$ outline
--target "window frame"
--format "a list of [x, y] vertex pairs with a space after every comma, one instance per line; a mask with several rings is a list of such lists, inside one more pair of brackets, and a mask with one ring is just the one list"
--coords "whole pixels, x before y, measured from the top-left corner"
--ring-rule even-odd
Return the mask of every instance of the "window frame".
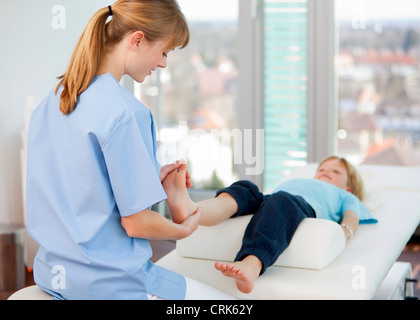
[[336, 49], [336, 36], [335, 9], [334, 0], [308, 0], [308, 82], [307, 113], [308, 123], [307, 147], [308, 149], [308, 162], [318, 162], [337, 151], [336, 140], [335, 138], [338, 126], [338, 119], [336, 115], [337, 98], [336, 91], [337, 80], [335, 72], [334, 64]]
[[[264, 86], [263, 63], [263, 1], [259, 0], [240, 0], [239, 5], [238, 28], [238, 45], [240, 54], [238, 56], [238, 67], [240, 76], [238, 86], [240, 93], [237, 98], [237, 110], [241, 110], [238, 120], [239, 129], [242, 131], [246, 129], [251, 129], [254, 133], [259, 129], [264, 129], [263, 110], [263, 90]], [[240, 165], [236, 168], [240, 180], [248, 180], [253, 182], [261, 188], [263, 185], [263, 174], [257, 175], [246, 175], [244, 165]], [[251, 150], [256, 150], [256, 141], [253, 140]]]
[[[307, 162], [317, 162], [337, 151], [335, 137], [338, 125], [335, 109], [337, 104], [335, 89], [337, 80], [334, 69], [335, 46], [336, 42], [335, 11], [334, 0], [308, 0], [308, 57], [307, 74], [308, 78], [307, 99]], [[238, 98], [239, 107], [241, 111], [238, 121], [241, 130], [248, 128], [253, 130], [264, 129], [263, 116], [263, 108], [264, 104], [263, 97], [264, 80], [263, 69], [263, 0], [240, 0], [239, 13], [239, 52], [244, 53], [239, 56], [239, 72], [240, 76], [239, 87], [241, 94]], [[241, 179], [251, 180], [261, 188], [263, 187], [263, 175], [253, 176], [245, 176], [243, 167], [238, 170]], [[252, 150], [256, 150], [254, 143]]]

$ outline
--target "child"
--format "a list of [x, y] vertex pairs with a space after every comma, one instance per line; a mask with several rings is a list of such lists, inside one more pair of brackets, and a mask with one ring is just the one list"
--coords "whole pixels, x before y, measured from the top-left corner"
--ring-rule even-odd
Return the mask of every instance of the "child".
[[169, 197], [168, 204], [171, 214], [181, 221], [200, 207], [202, 212], [199, 224], [209, 226], [217, 224], [231, 217], [249, 214], [254, 214], [244, 234], [242, 246], [235, 259], [235, 263], [224, 263], [216, 262], [215, 267], [226, 276], [234, 278], [239, 290], [245, 293], [251, 292], [256, 278], [265, 272], [266, 268], [272, 265], [289, 244], [297, 228], [304, 218], [317, 218], [328, 219], [341, 224], [347, 240], [351, 239], [357, 229], [359, 223], [376, 223], [370, 213], [362, 203], [364, 192], [363, 182], [360, 176], [353, 166], [344, 159], [333, 156], [328, 158], [321, 162], [313, 179], [294, 179], [286, 181], [276, 188], [272, 195], [263, 195], [254, 184], [248, 181], [239, 181], [227, 188], [218, 191], [215, 198], [195, 203], [189, 198], [185, 185], [185, 166], [170, 174], [163, 185]]

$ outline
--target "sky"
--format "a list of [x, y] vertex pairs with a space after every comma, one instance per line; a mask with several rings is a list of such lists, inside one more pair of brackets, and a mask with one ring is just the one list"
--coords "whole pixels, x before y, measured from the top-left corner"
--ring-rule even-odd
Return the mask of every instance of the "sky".
[[236, 20], [238, 16], [238, 0], [177, 0], [184, 14], [188, 20]]
[[336, 0], [336, 11], [338, 16], [343, 19], [353, 19], [355, 15], [362, 14], [366, 14], [366, 19], [399, 18], [420, 18], [420, 0]]
[[[402, 18], [411, 17], [420, 18], [420, 0], [336, 0], [336, 8], [338, 16], [343, 19], [353, 19], [355, 15], [366, 14], [366, 19], [389, 18]], [[178, 0], [181, 7], [188, 20], [233, 20], [238, 18], [238, 2], [242, 0]]]

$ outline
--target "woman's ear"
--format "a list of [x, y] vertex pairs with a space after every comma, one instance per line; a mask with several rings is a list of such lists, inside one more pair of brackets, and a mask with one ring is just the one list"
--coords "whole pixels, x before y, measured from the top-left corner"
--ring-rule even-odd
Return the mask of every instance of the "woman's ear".
[[136, 31], [132, 33], [130, 37], [130, 47], [134, 50], [138, 50], [140, 46], [142, 40], [143, 41], [145, 38], [145, 36], [143, 32], [141, 31]]

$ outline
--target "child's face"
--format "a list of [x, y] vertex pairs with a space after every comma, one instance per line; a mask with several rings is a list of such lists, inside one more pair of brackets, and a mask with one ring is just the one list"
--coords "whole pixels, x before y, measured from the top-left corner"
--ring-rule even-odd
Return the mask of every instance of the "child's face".
[[340, 160], [336, 159], [331, 159], [324, 162], [318, 169], [315, 175], [315, 179], [321, 180], [332, 184], [338, 187], [347, 191], [352, 192], [348, 184], [348, 175], [346, 170], [343, 164], [341, 164]]

